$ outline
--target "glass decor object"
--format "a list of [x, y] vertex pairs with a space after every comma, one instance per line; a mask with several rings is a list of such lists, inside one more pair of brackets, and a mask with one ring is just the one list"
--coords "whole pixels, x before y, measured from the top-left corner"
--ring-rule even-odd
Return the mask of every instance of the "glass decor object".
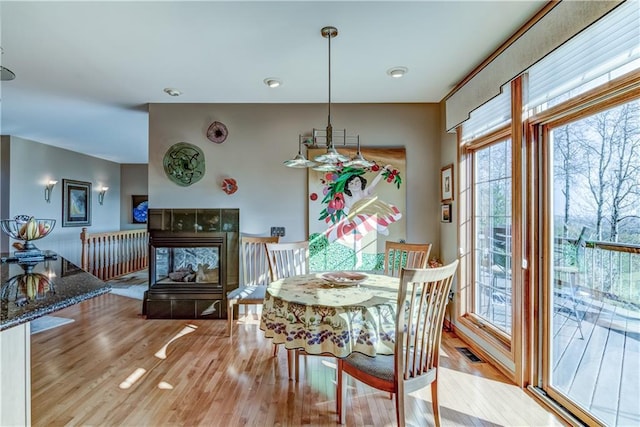
[[146, 223], [147, 219], [148, 201], [144, 201], [138, 205], [133, 209], [133, 214], [134, 222], [139, 223]]
[[0, 298], [5, 304], [9, 301], [14, 301], [15, 305], [19, 307], [27, 305], [30, 301], [41, 300], [55, 293], [54, 285], [48, 275], [39, 272], [35, 272], [34, 267], [39, 263], [36, 261], [18, 263], [24, 272], [13, 276], [3, 283], [0, 294]]
[[214, 121], [209, 127], [207, 131], [207, 138], [211, 141], [215, 143], [219, 144], [223, 143], [226, 139], [228, 135], [228, 131], [227, 127], [222, 122]]
[[322, 278], [327, 281], [332, 285], [337, 286], [357, 286], [369, 277], [365, 274], [361, 273], [352, 271], [339, 271], [337, 272], [328, 272], [323, 274]]
[[231, 178], [226, 178], [222, 181], [221, 186], [222, 190], [228, 195], [234, 194], [237, 191], [238, 187], [237, 182], [235, 179]]
[[45, 253], [36, 247], [32, 242], [47, 236], [52, 231], [55, 226], [56, 220], [52, 219], [38, 219], [25, 215], [19, 215], [11, 219], [6, 219], [0, 220], [0, 224], [2, 231], [14, 240], [22, 241], [21, 248], [15, 251], [14, 254], [18, 261], [22, 261], [26, 262], [33, 261], [43, 261], [45, 258]]
[[163, 160], [164, 171], [169, 179], [180, 186], [189, 186], [199, 181], [205, 175], [205, 158], [201, 149], [194, 145], [184, 142], [180, 142], [170, 147], [166, 153]]
[[147, 223], [148, 203], [148, 195], [132, 195], [132, 219], [133, 223]]

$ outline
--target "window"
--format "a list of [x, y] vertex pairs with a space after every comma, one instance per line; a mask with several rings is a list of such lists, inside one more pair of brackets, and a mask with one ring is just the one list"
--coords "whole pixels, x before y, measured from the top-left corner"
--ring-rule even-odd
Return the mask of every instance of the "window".
[[640, 423], [638, 408], [638, 332], [629, 328], [629, 319], [637, 319], [640, 301], [639, 215], [640, 195], [640, 121], [640, 2], [628, 0], [545, 57], [512, 82], [509, 90], [472, 112], [469, 119], [458, 130], [460, 187], [458, 196], [461, 257], [459, 286], [461, 298], [455, 325], [489, 353], [502, 352], [493, 360], [517, 382], [565, 409], [586, 424], [628, 425]]
[[512, 224], [511, 211], [512, 189], [511, 168], [511, 139], [496, 142], [472, 152], [474, 169], [472, 178], [474, 199], [473, 210], [473, 242], [476, 268], [474, 274], [473, 305], [475, 315], [507, 335], [511, 335], [512, 305], [512, 289], [511, 278], [512, 274], [511, 233]]

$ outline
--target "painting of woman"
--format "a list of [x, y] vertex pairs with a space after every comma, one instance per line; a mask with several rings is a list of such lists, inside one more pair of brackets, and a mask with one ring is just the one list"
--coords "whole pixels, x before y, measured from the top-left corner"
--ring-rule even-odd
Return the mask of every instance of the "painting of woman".
[[[386, 239], [399, 240], [404, 239], [404, 224], [402, 212], [404, 205], [404, 192], [400, 191], [402, 186], [401, 168], [404, 164], [404, 157], [390, 159], [382, 157], [372, 167], [362, 168], [338, 166], [335, 171], [319, 174], [317, 178], [321, 186], [314, 186], [310, 178], [310, 234], [317, 239], [325, 239], [328, 246], [325, 250], [332, 253], [322, 255], [321, 259], [335, 258], [332, 263], [315, 267], [321, 269], [374, 269], [378, 260]], [[349, 251], [348, 253], [331, 245], [335, 243]], [[397, 167], [387, 161], [396, 161]], [[320, 200], [319, 193], [324, 196]]]

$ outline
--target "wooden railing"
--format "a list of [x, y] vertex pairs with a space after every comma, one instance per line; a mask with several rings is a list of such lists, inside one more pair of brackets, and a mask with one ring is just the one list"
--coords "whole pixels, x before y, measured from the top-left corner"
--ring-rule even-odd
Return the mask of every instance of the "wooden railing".
[[635, 244], [588, 240], [584, 241], [584, 249], [576, 252], [575, 248], [578, 242], [574, 239], [556, 238], [556, 243], [561, 245], [561, 254], [564, 258], [565, 263], [577, 265], [581, 276], [579, 286], [597, 298], [605, 297], [625, 303], [637, 308], [640, 307], [640, 245]]
[[84, 227], [80, 236], [82, 243], [81, 268], [103, 280], [107, 280], [147, 268], [148, 264], [148, 233], [146, 229], [111, 232], [106, 232], [90, 234]]
[[597, 241], [587, 241], [583, 262], [586, 286], [595, 292], [616, 300], [629, 303], [637, 310], [640, 308], [640, 245]]

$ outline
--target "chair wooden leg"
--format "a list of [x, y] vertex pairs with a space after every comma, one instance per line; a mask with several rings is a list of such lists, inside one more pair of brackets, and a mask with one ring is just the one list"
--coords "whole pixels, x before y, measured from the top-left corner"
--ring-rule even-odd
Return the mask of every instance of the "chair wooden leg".
[[273, 357], [277, 357], [278, 349], [279, 349], [279, 345], [277, 344], [273, 344]]
[[232, 334], [234, 315], [234, 301], [229, 299], [228, 303], [227, 316], [228, 320], [227, 331], [227, 336], [232, 339]]
[[337, 369], [337, 373], [336, 402], [336, 408], [338, 420], [338, 424], [344, 424], [343, 413], [343, 407], [345, 394], [343, 391], [343, 383], [342, 360], [338, 359]]
[[398, 427], [403, 427], [405, 426], [405, 422], [404, 399], [404, 392], [402, 393], [398, 392], [395, 396], [396, 415], [397, 423]]
[[299, 367], [300, 361], [299, 356], [300, 358], [299, 351], [298, 349], [294, 350], [294, 356], [295, 376], [295, 381], [298, 382], [299, 380]]
[[437, 395], [437, 380], [436, 380], [431, 383], [432, 405], [434, 417], [435, 426], [438, 427], [440, 426], [440, 417], [438, 400]]

